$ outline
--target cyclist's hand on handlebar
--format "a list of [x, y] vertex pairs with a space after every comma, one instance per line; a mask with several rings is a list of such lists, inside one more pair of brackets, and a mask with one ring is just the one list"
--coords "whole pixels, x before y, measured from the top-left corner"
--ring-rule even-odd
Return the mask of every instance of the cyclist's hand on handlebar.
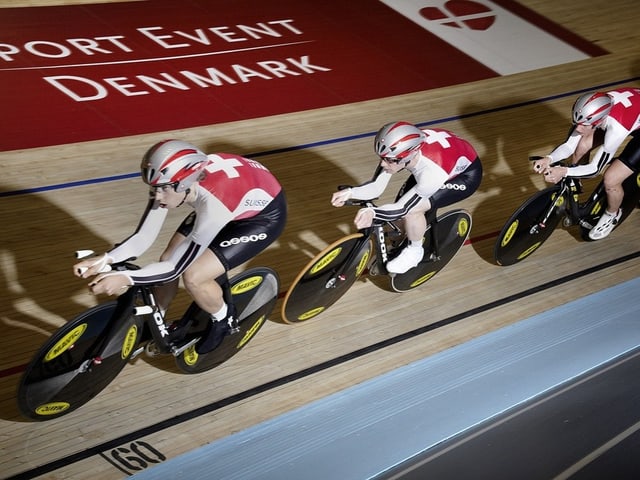
[[346, 201], [351, 198], [351, 188], [347, 188], [333, 193], [331, 201], [331, 204], [336, 207], [340, 207], [344, 205]]
[[547, 170], [549, 167], [549, 163], [550, 165], [551, 158], [547, 156], [543, 157], [539, 159], [534, 161], [533, 166], [534, 171], [537, 173], [544, 174]]
[[133, 283], [130, 277], [125, 272], [113, 272], [115, 273], [102, 274], [95, 278], [89, 285], [90, 291], [95, 295], [101, 294], [112, 295], [120, 295], [126, 291]]
[[73, 274], [82, 278], [88, 278], [102, 272], [106, 272], [110, 270], [110, 264], [113, 260], [106, 253], [101, 256], [92, 257], [77, 263], [73, 266]]
[[359, 229], [366, 228], [371, 226], [373, 222], [375, 213], [373, 209], [369, 208], [363, 208], [358, 211], [354, 220], [355, 226]]
[[567, 167], [548, 167], [544, 173], [544, 178], [546, 182], [553, 183], [557, 183], [563, 178], [567, 175], [567, 171], [568, 171]]

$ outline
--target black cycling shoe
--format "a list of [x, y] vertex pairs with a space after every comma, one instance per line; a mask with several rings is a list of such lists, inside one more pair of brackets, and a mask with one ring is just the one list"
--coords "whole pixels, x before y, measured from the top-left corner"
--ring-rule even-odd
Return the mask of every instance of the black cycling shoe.
[[196, 352], [199, 354], [205, 354], [211, 352], [220, 345], [226, 336], [237, 331], [236, 308], [232, 305], [228, 305], [228, 313], [224, 320], [217, 321], [213, 319], [207, 324], [207, 327], [201, 340], [196, 346]]
[[181, 342], [185, 338], [190, 325], [190, 321], [176, 321], [169, 325], [168, 329], [169, 333], [168, 343], [172, 344], [176, 344]]

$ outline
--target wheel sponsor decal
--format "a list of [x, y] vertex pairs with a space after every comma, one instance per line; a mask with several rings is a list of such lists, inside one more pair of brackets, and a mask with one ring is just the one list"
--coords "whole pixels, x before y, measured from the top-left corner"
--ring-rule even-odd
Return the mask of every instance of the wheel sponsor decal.
[[410, 284], [410, 288], [414, 288], [424, 283], [434, 276], [438, 271], [439, 270], [435, 270], [417, 279], [413, 282]]
[[243, 337], [240, 341], [236, 346], [236, 349], [239, 350], [245, 346], [251, 339], [256, 333], [265, 321], [266, 317], [264, 315], [257, 319], [253, 324], [245, 333]]
[[87, 323], [82, 323], [84, 324], [79, 325], [67, 334], [52, 347], [49, 351], [44, 358], [45, 363], [46, 362], [50, 361], [58, 356], [72, 347], [85, 331], [87, 327]]
[[543, 242], [537, 242], [518, 256], [516, 259], [521, 260], [525, 258], [535, 251], [542, 243]]
[[369, 251], [368, 249], [362, 257], [357, 267], [356, 272], [356, 277], [361, 275], [368, 263], [368, 261], [370, 257], [370, 249]]
[[466, 237], [468, 233], [469, 229], [469, 223], [467, 219], [463, 218], [459, 220], [457, 228], [457, 232], [459, 237]]
[[313, 275], [317, 273], [323, 269], [333, 261], [342, 251], [342, 247], [338, 247], [333, 250], [329, 252], [324, 256], [310, 269], [309, 273]]
[[40, 406], [35, 409], [35, 413], [38, 415], [45, 416], [56, 415], [61, 413], [65, 411], [70, 408], [70, 404], [66, 402], [52, 402], [50, 403], [44, 404]]
[[321, 313], [325, 310], [325, 307], [317, 307], [315, 308], [310, 310], [302, 314], [297, 317], [297, 320], [302, 321], [304, 321], [314, 317]]
[[121, 354], [121, 359], [127, 359], [131, 353], [135, 345], [137, 337], [138, 329], [134, 323], [128, 330], [123, 343]]
[[195, 345], [192, 345], [183, 352], [183, 358], [186, 365], [193, 366], [197, 363], [199, 356], [197, 352], [196, 353], [196, 349]]
[[243, 280], [239, 283], [233, 286], [231, 290], [232, 295], [237, 295], [251, 290], [255, 288], [262, 283], [264, 277], [257, 275]]

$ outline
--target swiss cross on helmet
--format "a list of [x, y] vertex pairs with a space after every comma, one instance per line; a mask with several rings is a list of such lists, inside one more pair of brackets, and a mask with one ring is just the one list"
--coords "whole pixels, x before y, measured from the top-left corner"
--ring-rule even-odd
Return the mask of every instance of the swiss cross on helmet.
[[572, 109], [572, 119], [574, 124], [589, 125], [597, 126], [610, 112], [613, 104], [612, 99], [605, 93], [597, 92], [595, 93], [589, 93], [581, 95], [575, 102]]
[[380, 157], [387, 160], [397, 161], [406, 158], [411, 152], [422, 144], [426, 136], [419, 128], [407, 122], [402, 121], [389, 123], [383, 126], [376, 135], [374, 141], [374, 149], [376, 154]]
[[154, 145], [146, 152], [141, 163], [141, 172], [143, 181], [153, 187], [173, 184], [176, 192], [183, 192], [190, 188], [193, 183], [199, 180], [208, 162], [206, 155], [196, 147], [186, 142], [178, 140], [165, 140]]

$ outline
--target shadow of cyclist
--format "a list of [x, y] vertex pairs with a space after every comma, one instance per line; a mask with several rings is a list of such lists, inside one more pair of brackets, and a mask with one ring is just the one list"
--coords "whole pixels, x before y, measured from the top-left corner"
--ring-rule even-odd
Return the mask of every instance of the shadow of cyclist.
[[[73, 251], [78, 245], [107, 246], [107, 242], [95, 234], [67, 212], [38, 194], [9, 194], [16, 191], [6, 185], [3, 189], [2, 207], [0, 217], [0, 300], [2, 307], [0, 321], [3, 325], [2, 342], [2, 356], [0, 362], [0, 375], [2, 381], [17, 382], [19, 373], [38, 347], [62, 324], [87, 308], [88, 304], [95, 301], [84, 284], [72, 275]], [[16, 388], [2, 390], [14, 393]], [[86, 294], [86, 305], [81, 301]], [[2, 411], [2, 415], [11, 413]]]

